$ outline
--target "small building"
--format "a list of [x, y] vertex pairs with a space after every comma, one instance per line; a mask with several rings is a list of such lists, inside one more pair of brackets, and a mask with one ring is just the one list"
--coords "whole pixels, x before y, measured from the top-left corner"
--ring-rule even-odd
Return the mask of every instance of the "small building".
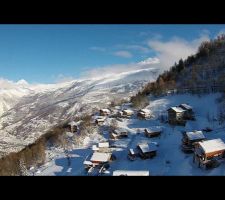
[[128, 154], [128, 159], [132, 161], [136, 160], [136, 158], [138, 154], [139, 153], [134, 151], [136, 150], [133, 149], [129, 149]]
[[146, 119], [151, 117], [151, 113], [150, 110], [146, 109], [142, 109], [138, 111], [137, 116], [142, 119]]
[[73, 133], [77, 132], [79, 130], [79, 126], [81, 122], [81, 121], [76, 122], [74, 121], [73, 121], [69, 123], [68, 124], [70, 128], [70, 131]]
[[113, 172], [113, 176], [149, 176], [149, 171], [139, 171], [131, 170], [133, 171], [129, 170], [116, 170], [114, 171]]
[[134, 113], [132, 110], [128, 109], [124, 109], [122, 112], [122, 115], [128, 117], [132, 116]]
[[108, 109], [100, 109], [99, 114], [100, 112], [100, 116], [105, 116], [110, 115], [111, 111]]
[[185, 110], [180, 107], [171, 107], [167, 110], [168, 114], [168, 122], [171, 124], [181, 125], [185, 125], [186, 122], [183, 117], [184, 116]]
[[194, 144], [195, 146], [196, 142], [198, 142], [202, 141], [206, 139], [202, 131], [194, 131], [190, 132], [186, 132], [183, 134], [182, 145], [182, 149], [183, 151], [188, 153], [189, 152], [193, 152], [194, 148]]
[[148, 143], [145, 143], [137, 145], [137, 149], [139, 150], [139, 154], [142, 159], [146, 159], [155, 157], [157, 152], [157, 147], [154, 143], [146, 144]]
[[194, 114], [193, 109], [190, 105], [183, 103], [184, 104], [180, 104], [179, 107], [183, 109], [184, 111], [185, 109], [184, 116], [183, 115], [184, 119], [190, 120], [194, 120]]
[[150, 138], [155, 137], [157, 137], [161, 135], [162, 131], [163, 130], [159, 127], [153, 127], [149, 128], [145, 128], [144, 130], [145, 134], [145, 136]]
[[128, 131], [127, 130], [122, 128], [120, 128], [113, 130], [110, 134], [110, 138], [113, 139], [119, 139], [128, 137]]
[[95, 123], [98, 125], [102, 125], [104, 123], [105, 119], [104, 117], [100, 117], [99, 115], [99, 117], [95, 119]]
[[220, 159], [224, 158], [225, 148], [225, 143], [220, 139], [211, 139], [213, 140], [208, 140], [196, 143], [194, 153], [194, 162], [198, 164], [199, 167], [207, 168], [212, 167], [216, 165]]
[[104, 164], [109, 162], [111, 158], [111, 155], [113, 154], [109, 153], [95, 152], [94, 152], [90, 160], [94, 166], [95, 165]]

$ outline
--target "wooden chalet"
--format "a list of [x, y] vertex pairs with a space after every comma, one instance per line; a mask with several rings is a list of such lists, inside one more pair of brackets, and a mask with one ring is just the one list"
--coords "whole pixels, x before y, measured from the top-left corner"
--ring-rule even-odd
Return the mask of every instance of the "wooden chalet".
[[70, 130], [70, 132], [74, 133], [78, 131], [79, 130], [79, 126], [81, 122], [82, 121], [74, 122], [76, 121], [71, 121], [73, 122], [68, 123]]
[[131, 110], [129, 109], [125, 109], [123, 110], [122, 111], [122, 116], [127, 117], [129, 117], [133, 115], [135, 113]]
[[128, 131], [125, 129], [120, 128], [118, 129], [113, 130], [110, 134], [110, 138], [113, 139], [119, 139], [128, 137]]
[[184, 104], [180, 104], [179, 107], [183, 109], [184, 110], [185, 110], [183, 118], [187, 120], [194, 120], [194, 114], [193, 109], [190, 105], [183, 103]]
[[155, 157], [157, 152], [157, 147], [154, 143], [146, 144], [148, 143], [145, 143], [137, 145], [137, 149], [139, 150], [139, 154], [142, 159], [147, 159]]
[[104, 123], [105, 119], [106, 118], [100, 116], [95, 119], [95, 123], [98, 125], [102, 125]]
[[150, 110], [146, 109], [142, 109], [138, 111], [137, 116], [138, 117], [142, 119], [146, 119], [151, 117], [151, 113]]
[[168, 114], [168, 121], [170, 124], [177, 125], [185, 125], [186, 123], [186, 122], [183, 117], [185, 112], [185, 110], [180, 107], [171, 107], [167, 110]]
[[111, 159], [112, 154], [110, 153], [94, 152], [91, 158], [90, 157], [90, 162], [94, 165], [104, 164], [109, 162]]
[[202, 131], [193, 131], [191, 132], [186, 132], [183, 134], [182, 143], [182, 150], [187, 153], [190, 153], [194, 151], [194, 149], [196, 142], [200, 142], [206, 139]]
[[110, 115], [111, 111], [108, 109], [100, 109], [99, 113], [100, 115], [101, 116], [105, 116]]
[[224, 158], [225, 152], [225, 143], [220, 139], [214, 139], [212, 140], [208, 140], [196, 143], [194, 153], [193, 161], [198, 164], [199, 167], [206, 168], [214, 167], [218, 165], [220, 159]]
[[161, 135], [162, 131], [163, 130], [159, 127], [154, 127], [152, 128], [145, 128], [144, 130], [145, 136], [150, 138], [155, 137], [157, 137]]

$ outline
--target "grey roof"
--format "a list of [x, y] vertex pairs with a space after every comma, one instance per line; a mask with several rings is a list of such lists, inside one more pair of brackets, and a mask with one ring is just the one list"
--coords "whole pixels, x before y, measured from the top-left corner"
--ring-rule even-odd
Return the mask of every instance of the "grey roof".
[[138, 145], [142, 152], [144, 153], [153, 152], [151, 151], [156, 151], [157, 149], [156, 145], [153, 143], [148, 144], [146, 143], [142, 143], [144, 144], [140, 144]]
[[186, 132], [186, 134], [189, 140], [192, 140], [205, 139], [205, 137], [202, 131], [195, 131], [191, 132]]
[[180, 104], [180, 108], [181, 107], [184, 109], [188, 110], [192, 110], [192, 107], [190, 105], [186, 104]]
[[167, 110], [170, 110], [171, 109], [175, 111], [176, 112], [185, 112], [185, 110], [180, 107], [172, 107]]

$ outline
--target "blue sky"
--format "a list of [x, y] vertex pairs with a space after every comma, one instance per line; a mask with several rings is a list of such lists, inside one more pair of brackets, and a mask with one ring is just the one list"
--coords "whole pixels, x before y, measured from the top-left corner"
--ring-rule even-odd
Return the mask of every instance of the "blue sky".
[[161, 65], [174, 63], [176, 59], [187, 56], [188, 53], [193, 53], [201, 41], [216, 37], [215, 36], [219, 33], [225, 32], [225, 25], [0, 25], [0, 77], [6, 79], [16, 81], [24, 79], [31, 83], [50, 83], [59, 81], [65, 79], [79, 78], [84, 72], [91, 71], [96, 68], [108, 66], [112, 69], [119, 64], [129, 67], [131, 63], [137, 63], [149, 58], [159, 58]]

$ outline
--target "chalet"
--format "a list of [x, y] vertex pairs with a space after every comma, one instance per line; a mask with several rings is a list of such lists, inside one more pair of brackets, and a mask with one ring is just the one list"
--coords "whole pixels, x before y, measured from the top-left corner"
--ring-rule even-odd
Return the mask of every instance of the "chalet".
[[69, 123], [68, 124], [70, 128], [70, 131], [73, 133], [77, 132], [79, 130], [79, 126], [81, 122], [81, 121], [76, 122], [74, 121], [73, 121]]
[[159, 135], [162, 133], [162, 129], [159, 127], [152, 127], [150, 128], [146, 128], [144, 129], [145, 135], [145, 136], [150, 138], [155, 137], [161, 136]]
[[180, 104], [179, 107], [183, 109], [184, 110], [185, 110], [184, 114], [183, 118], [184, 116], [184, 119], [190, 120], [194, 120], [194, 114], [193, 110], [191, 106], [187, 104]]
[[112, 112], [108, 109], [100, 109], [99, 114], [100, 112], [100, 116], [106, 116], [110, 114]]
[[90, 160], [93, 165], [96, 165], [108, 163], [110, 161], [111, 157], [112, 154], [110, 153], [104, 153], [98, 152], [94, 152]]
[[119, 139], [128, 137], [128, 131], [127, 130], [122, 128], [118, 128], [118, 129], [113, 130], [110, 135], [110, 138], [113, 139]]
[[124, 109], [122, 112], [122, 115], [128, 117], [132, 116], [134, 112], [132, 110], [128, 109]]
[[224, 158], [225, 148], [225, 143], [220, 139], [212, 139], [214, 140], [209, 140], [196, 143], [194, 153], [193, 161], [198, 164], [199, 167], [207, 168], [212, 167], [218, 164], [220, 159]]
[[167, 110], [168, 112], [168, 121], [170, 124], [185, 125], [186, 122], [183, 118], [185, 111], [185, 110], [180, 107], [172, 107]]
[[142, 119], [146, 119], [151, 117], [151, 113], [150, 110], [146, 109], [142, 109], [138, 111], [137, 116]]
[[149, 176], [149, 171], [137, 171], [131, 170], [133, 171], [127, 170], [116, 170], [114, 171], [113, 172], [113, 176]]
[[104, 117], [100, 117], [99, 115], [99, 117], [95, 119], [95, 123], [98, 125], [102, 125], [104, 123], [105, 119]]
[[148, 143], [145, 143], [137, 145], [137, 149], [139, 150], [139, 154], [142, 159], [146, 159], [155, 157], [156, 155], [157, 150], [157, 146], [153, 143], [147, 144]]
[[194, 144], [195, 146], [196, 142], [200, 142], [206, 139], [202, 131], [194, 131], [190, 132], [186, 132], [183, 134], [182, 145], [182, 150], [187, 153], [191, 152], [190, 153], [194, 151]]

